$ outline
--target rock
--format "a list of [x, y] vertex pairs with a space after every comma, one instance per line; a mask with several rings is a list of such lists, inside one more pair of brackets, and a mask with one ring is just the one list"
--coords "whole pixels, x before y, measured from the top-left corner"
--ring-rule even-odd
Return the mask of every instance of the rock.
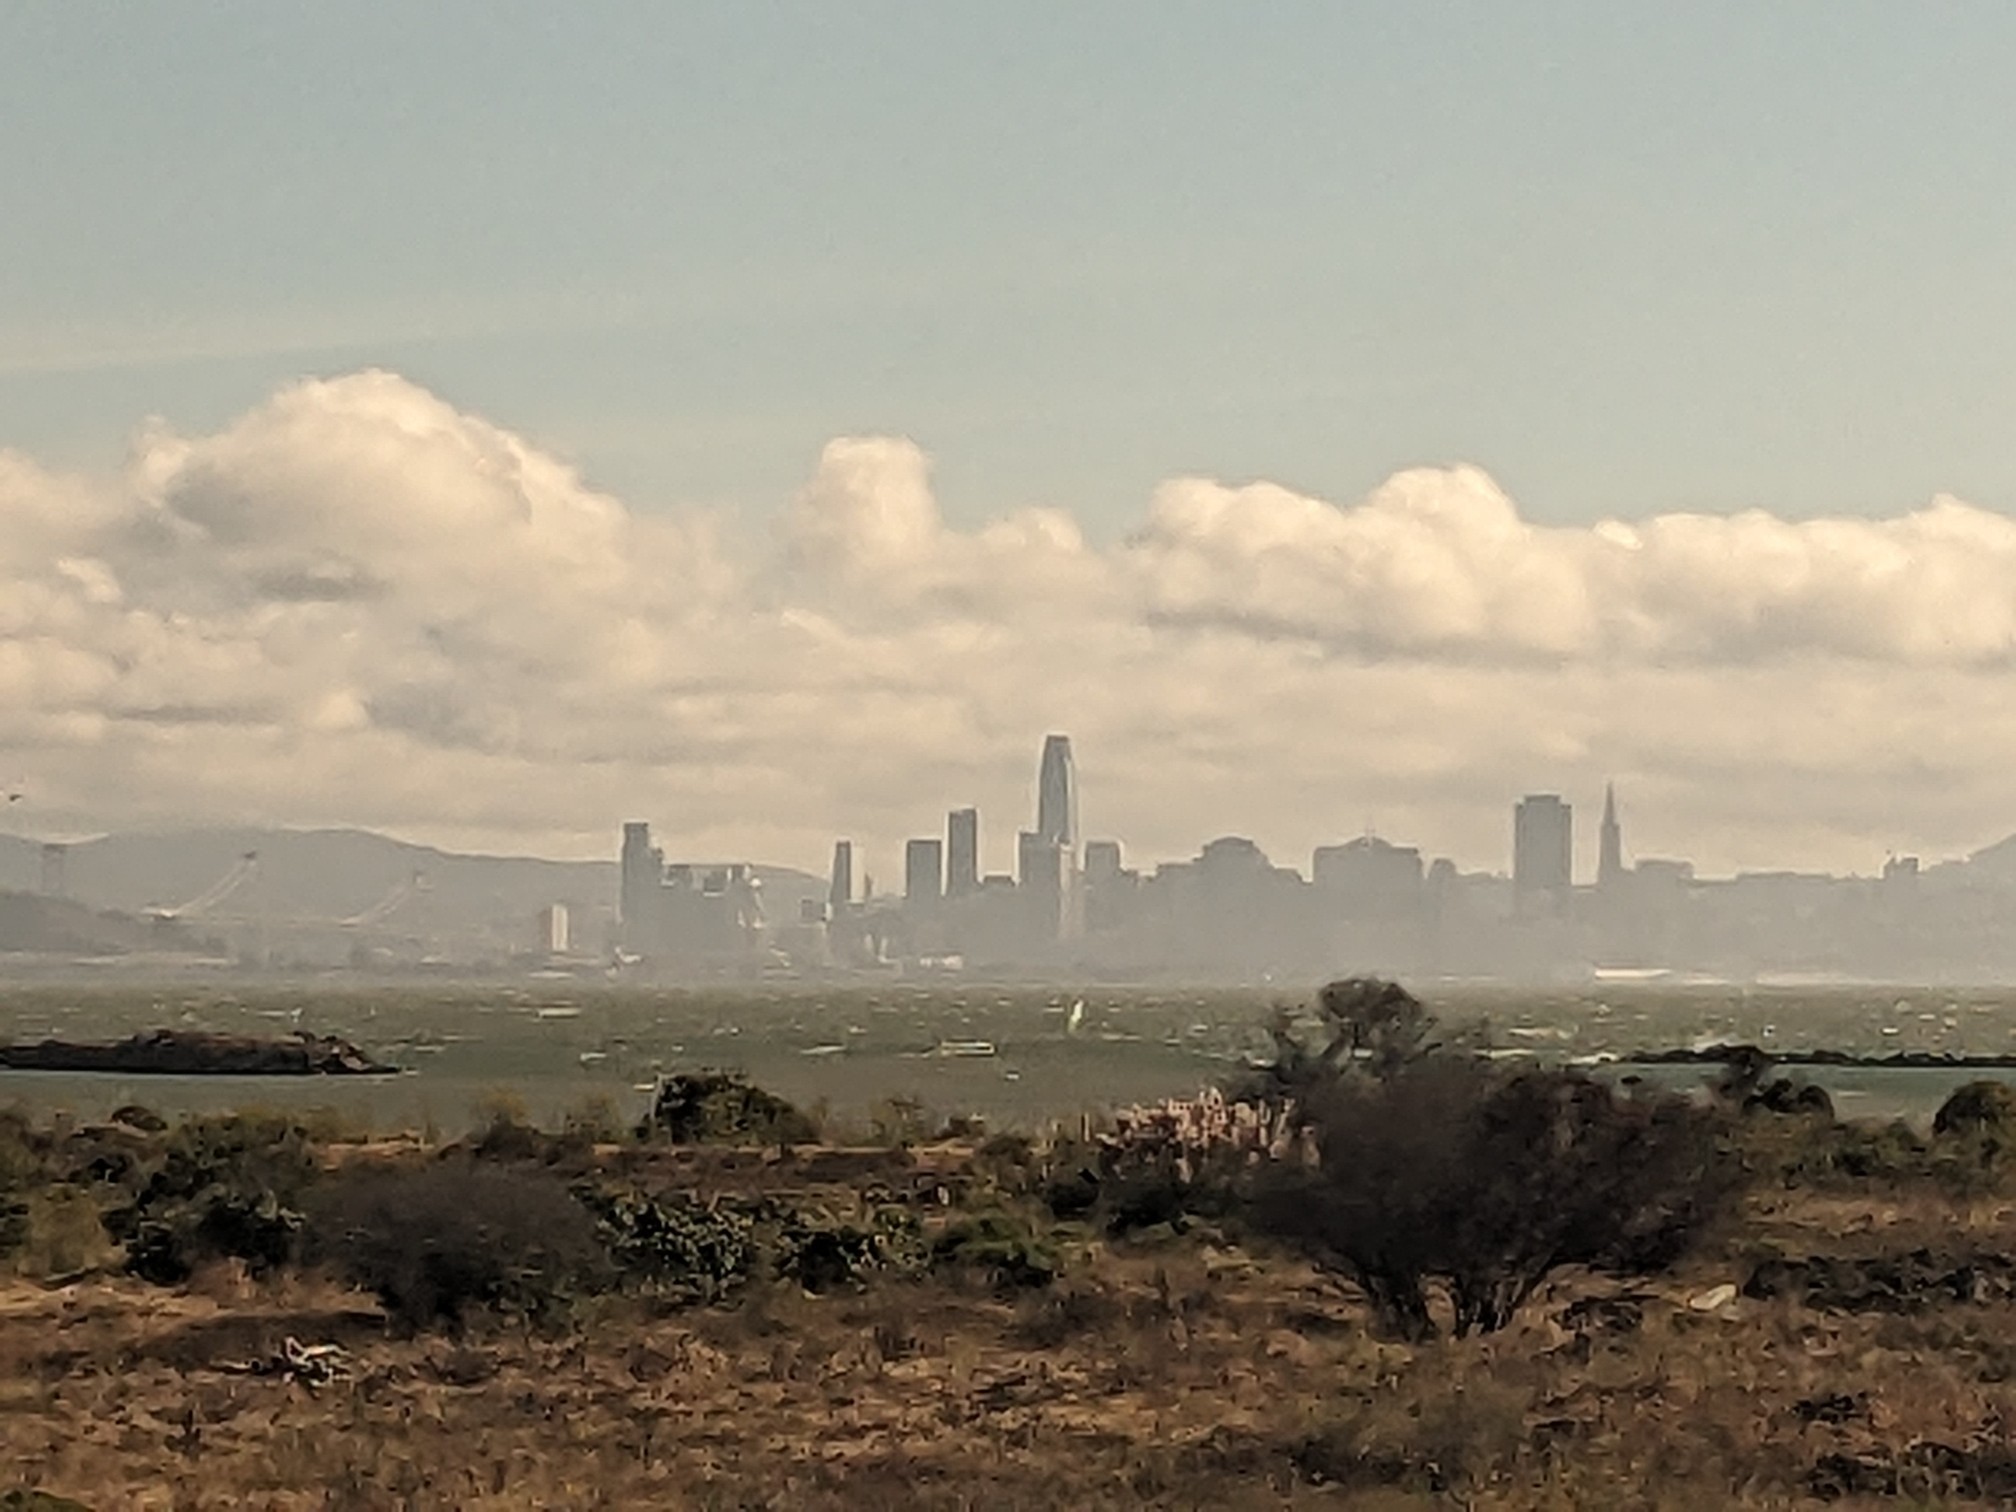
[[1689, 1297], [1686, 1304], [1690, 1310], [1699, 1313], [1716, 1313], [1729, 1306], [1739, 1295], [1738, 1289], [1733, 1283], [1724, 1283]]

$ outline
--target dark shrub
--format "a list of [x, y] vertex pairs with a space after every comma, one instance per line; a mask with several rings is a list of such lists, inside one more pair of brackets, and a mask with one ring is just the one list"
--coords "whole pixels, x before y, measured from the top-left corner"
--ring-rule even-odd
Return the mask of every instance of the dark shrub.
[[301, 1125], [277, 1114], [240, 1113], [190, 1118], [175, 1128], [165, 1141], [160, 1159], [130, 1203], [107, 1214], [107, 1229], [126, 1246], [128, 1269], [157, 1284], [180, 1284], [205, 1260], [226, 1257], [241, 1258], [256, 1275], [287, 1264], [296, 1255], [301, 1222], [300, 1201], [319, 1169]]
[[13, 1488], [0, 1495], [0, 1512], [91, 1512], [83, 1503], [38, 1489]]
[[723, 1143], [780, 1145], [816, 1142], [819, 1132], [810, 1118], [793, 1104], [752, 1084], [739, 1073], [704, 1070], [667, 1076], [660, 1084], [651, 1111], [637, 1132], [640, 1138], [659, 1137], [675, 1143]]
[[50, 1180], [45, 1148], [29, 1121], [15, 1110], [0, 1110], [0, 1260], [13, 1255], [27, 1240], [31, 1228], [28, 1198]]
[[1835, 1117], [1831, 1097], [1819, 1085], [1772, 1075], [1776, 1065], [1769, 1053], [1753, 1044], [1726, 1046], [1722, 1051], [1722, 1069], [1710, 1087], [1715, 1098], [1726, 1106], [1741, 1113], [1803, 1117], [1808, 1116], [1831, 1122]]
[[309, 1194], [306, 1256], [374, 1295], [397, 1322], [414, 1331], [440, 1324], [457, 1331], [478, 1308], [537, 1322], [556, 1320], [573, 1300], [608, 1281], [608, 1259], [598, 1240], [595, 1219], [557, 1178], [542, 1172], [449, 1161], [418, 1168], [356, 1167], [334, 1174]]
[[2016, 1091], [2003, 1081], [1977, 1080], [1956, 1089], [1937, 1110], [1933, 1125], [1935, 1134], [1942, 1136], [1987, 1136], [2003, 1142], [2016, 1132]]
[[883, 1268], [889, 1257], [884, 1234], [871, 1227], [839, 1221], [818, 1213], [793, 1212], [779, 1226], [774, 1243], [774, 1265], [779, 1276], [797, 1283], [806, 1291], [817, 1293], [864, 1282], [872, 1273]]
[[1313, 1035], [1289, 1010], [1278, 1011], [1269, 1029], [1275, 1047], [1272, 1064], [1227, 1089], [1234, 1100], [1280, 1103], [1295, 1100], [1304, 1090], [1322, 1087], [1355, 1070], [1385, 1078], [1433, 1051], [1435, 1021], [1424, 1005], [1401, 985], [1384, 979], [1353, 977], [1330, 982], [1319, 990]]
[[1258, 1230], [1287, 1240], [1359, 1284], [1386, 1328], [1411, 1339], [1433, 1335], [1430, 1288], [1446, 1291], [1456, 1334], [1500, 1328], [1551, 1271], [1574, 1263], [1639, 1274], [1673, 1262], [1732, 1196], [1736, 1182], [1720, 1152], [1714, 1116], [1675, 1096], [1618, 1097], [1609, 1087], [1571, 1071], [1538, 1069], [1505, 1072], [1474, 1056], [1443, 1052], [1395, 1064], [1383, 1078], [1349, 1074], [1305, 1080], [1296, 1107], [1297, 1121], [1313, 1145], [1312, 1155], [1271, 1162], [1251, 1182], [1249, 1216]]
[[1778, 1077], [1764, 1085], [1744, 1100], [1742, 1106], [1744, 1113], [1765, 1113], [1783, 1116], [1812, 1117], [1831, 1123], [1836, 1116], [1831, 1098], [1824, 1088], [1812, 1083], [1796, 1082], [1789, 1078]]

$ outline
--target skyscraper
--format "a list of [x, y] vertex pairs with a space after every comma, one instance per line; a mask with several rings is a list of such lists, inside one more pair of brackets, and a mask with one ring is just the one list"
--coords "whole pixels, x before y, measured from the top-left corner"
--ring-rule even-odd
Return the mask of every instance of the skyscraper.
[[1067, 931], [1072, 875], [1070, 860], [1064, 847], [1039, 832], [1025, 831], [1018, 834], [1018, 893], [1021, 900], [1027, 933], [1026, 944], [1044, 948], [1060, 939]]
[[1524, 797], [1515, 808], [1513, 877], [1516, 896], [1529, 907], [1543, 898], [1562, 899], [1572, 884], [1572, 808], [1556, 794], [1537, 794]]
[[829, 883], [828, 906], [836, 917], [853, 899], [853, 854], [851, 840], [842, 839], [835, 842]]
[[1624, 880], [1624, 868], [1622, 858], [1621, 827], [1617, 814], [1614, 784], [1606, 784], [1605, 800], [1600, 832], [1600, 845], [1597, 884], [1600, 890], [1612, 890]]
[[960, 897], [978, 890], [979, 883], [978, 830], [978, 814], [976, 808], [968, 807], [951, 811], [948, 816], [947, 833], [945, 892], [948, 897]]
[[1053, 734], [1046, 737], [1040, 763], [1036, 835], [1042, 840], [1061, 847], [1075, 864], [1078, 835], [1078, 811], [1075, 769], [1069, 736]]
[[935, 906], [943, 893], [943, 843], [935, 837], [910, 839], [906, 844], [904, 897], [906, 905], [914, 908]]
[[624, 943], [632, 951], [645, 952], [654, 947], [655, 902], [664, 876], [663, 852], [652, 843], [650, 825], [646, 822], [629, 822], [624, 824], [620, 863], [619, 919]]

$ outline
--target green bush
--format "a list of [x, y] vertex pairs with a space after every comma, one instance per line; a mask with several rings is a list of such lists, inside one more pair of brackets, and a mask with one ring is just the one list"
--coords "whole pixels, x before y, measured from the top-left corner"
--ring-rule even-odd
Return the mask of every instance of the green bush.
[[921, 1231], [913, 1215], [897, 1205], [873, 1207], [865, 1223], [844, 1221], [817, 1211], [794, 1210], [785, 1215], [776, 1230], [773, 1245], [774, 1268], [779, 1276], [796, 1282], [807, 1291], [821, 1292], [845, 1285], [859, 1286], [875, 1273], [913, 1269], [925, 1259]]
[[983, 1273], [998, 1290], [1010, 1291], [1048, 1286], [1062, 1271], [1062, 1261], [1054, 1248], [1036, 1234], [1024, 1218], [1005, 1210], [991, 1210], [960, 1217], [941, 1230], [932, 1241], [929, 1260], [935, 1269]]
[[107, 1229], [125, 1245], [129, 1270], [157, 1284], [179, 1284], [205, 1260], [227, 1257], [242, 1259], [256, 1275], [287, 1265], [297, 1253], [301, 1222], [300, 1201], [320, 1170], [305, 1132], [297, 1122], [275, 1113], [236, 1113], [188, 1118], [167, 1136], [158, 1162], [129, 1203], [107, 1214]]
[[310, 1192], [306, 1218], [306, 1257], [376, 1296], [393, 1320], [414, 1331], [439, 1325], [458, 1332], [477, 1309], [538, 1323], [558, 1321], [577, 1298], [603, 1288], [611, 1278], [609, 1260], [599, 1240], [595, 1219], [558, 1178], [544, 1172], [452, 1160], [418, 1168], [358, 1166], [334, 1174]]
[[713, 1143], [773, 1145], [803, 1144], [817, 1141], [819, 1131], [808, 1115], [787, 1101], [751, 1083], [740, 1073], [705, 1070], [672, 1074], [661, 1081], [650, 1113], [637, 1130], [639, 1139], [662, 1138], [676, 1144]]
[[683, 1300], [714, 1301], [749, 1278], [757, 1258], [755, 1225], [749, 1212], [729, 1203], [706, 1204], [679, 1194], [654, 1197], [635, 1191], [605, 1191], [592, 1188], [577, 1189], [577, 1196], [596, 1215], [604, 1245], [624, 1279]]

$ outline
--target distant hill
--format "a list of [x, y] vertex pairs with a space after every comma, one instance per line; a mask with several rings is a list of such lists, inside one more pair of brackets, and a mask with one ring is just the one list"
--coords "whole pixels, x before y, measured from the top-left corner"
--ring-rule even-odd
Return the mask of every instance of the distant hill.
[[[67, 896], [82, 904], [144, 917], [151, 910], [171, 911], [202, 932], [248, 928], [362, 930], [406, 935], [445, 947], [495, 949], [529, 942], [534, 914], [555, 902], [568, 906], [579, 946], [597, 949], [614, 917], [618, 870], [614, 861], [571, 862], [455, 853], [350, 829], [298, 830], [245, 827], [116, 834], [71, 845], [66, 858]], [[796, 918], [799, 898], [824, 896], [823, 881], [790, 868], [758, 867], [773, 918]], [[15, 837], [0, 837], [0, 887], [28, 893], [39, 888], [40, 846]], [[230, 893], [204, 906], [188, 908], [238, 872], [247, 872]], [[257, 866], [246, 869], [242, 859], [255, 853]]]
[[95, 910], [74, 900], [47, 898], [20, 891], [0, 891], [0, 952], [98, 956], [140, 951], [198, 951], [205, 945], [191, 929], [178, 924]]

